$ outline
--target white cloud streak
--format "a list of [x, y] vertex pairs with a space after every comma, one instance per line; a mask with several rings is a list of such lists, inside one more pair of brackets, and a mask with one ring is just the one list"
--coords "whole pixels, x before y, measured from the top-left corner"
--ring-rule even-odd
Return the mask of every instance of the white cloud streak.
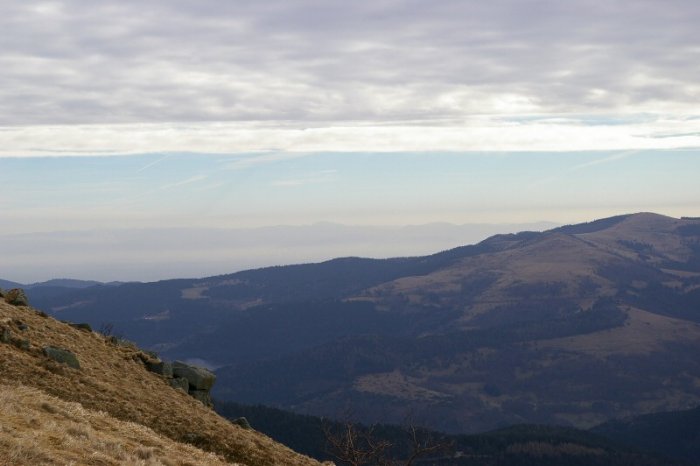
[[[700, 4], [694, 0], [630, 0], [600, 1], [495, 0], [490, 2], [383, 0], [334, 1], [298, 0], [247, 1], [171, 0], [96, 2], [85, 0], [21, 1], [0, 0], [0, 156], [17, 156], [176, 151], [227, 152], [265, 150], [498, 150], [527, 149], [560, 150], [599, 148], [620, 149], [698, 146], [697, 104], [700, 99], [700, 43], [696, 30], [700, 20]], [[633, 115], [647, 115], [652, 122], [641, 126], [613, 124], [611, 130], [588, 127], [577, 122], [577, 115], [598, 115], [614, 120]], [[569, 118], [571, 124], [530, 122], [512, 128], [499, 117], [525, 116]], [[697, 134], [650, 142], [646, 139], [663, 131]]]
[[[637, 124], [585, 125], [574, 122], [536, 121], [516, 123], [487, 119], [475, 119], [466, 122], [443, 125], [409, 123], [397, 125], [387, 125], [380, 122], [363, 124], [333, 124], [311, 127], [305, 124], [233, 123], [106, 125], [78, 125], [7, 128], [0, 132], [0, 157], [136, 154], [154, 152], [191, 152], [224, 154], [246, 153], [245, 157], [230, 162], [229, 169], [243, 169], [253, 165], [314, 152], [328, 151], [345, 152], [458, 151], [569, 151], [592, 150], [665, 149], [700, 147], [700, 120], [670, 119]], [[660, 130], [677, 133], [675, 137], [655, 137]]]

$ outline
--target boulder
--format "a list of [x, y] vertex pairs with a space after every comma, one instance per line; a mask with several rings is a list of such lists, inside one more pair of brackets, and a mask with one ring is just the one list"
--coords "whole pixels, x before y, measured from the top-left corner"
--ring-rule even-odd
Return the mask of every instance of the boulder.
[[240, 417], [231, 421], [232, 423], [237, 425], [243, 428], [243, 429], [250, 430], [252, 429], [252, 427], [249, 423], [245, 417]]
[[5, 301], [10, 304], [17, 306], [27, 306], [29, 305], [27, 297], [23, 289], [18, 288], [14, 288], [5, 293]]
[[186, 378], [189, 382], [191, 390], [198, 390], [209, 391], [212, 387], [216, 378], [215, 374], [205, 368], [189, 365], [179, 361], [175, 361], [173, 364], [173, 375], [176, 377], [181, 377]]
[[80, 365], [78, 360], [74, 353], [68, 350], [55, 347], [51, 346], [47, 346], [42, 349], [45, 356], [53, 360], [67, 365], [76, 369], [80, 369]]
[[188, 394], [208, 407], [212, 407], [213, 403], [210, 394], [208, 390], [190, 390]]
[[188, 393], [189, 389], [189, 383], [187, 379], [185, 378], [180, 378], [182, 377], [178, 378], [170, 379], [169, 382], [170, 386], [176, 389], [180, 389], [186, 393]]
[[[163, 376], [167, 378], [173, 378], [173, 367], [171, 363], [158, 360], [159, 361], [149, 361], [145, 363], [146, 367], [149, 371]], [[187, 391], [187, 388], [184, 390]]]

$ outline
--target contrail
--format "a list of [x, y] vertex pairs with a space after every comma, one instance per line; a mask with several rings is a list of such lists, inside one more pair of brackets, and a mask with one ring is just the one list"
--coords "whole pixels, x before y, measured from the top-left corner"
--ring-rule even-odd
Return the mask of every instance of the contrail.
[[611, 162], [619, 160], [633, 156], [641, 152], [640, 150], [630, 150], [615, 154], [599, 159], [580, 164], [573, 167], [566, 172], [570, 172], [597, 165]]
[[168, 154], [142, 167], [135, 172], [139, 173], [173, 156], [175, 154]]

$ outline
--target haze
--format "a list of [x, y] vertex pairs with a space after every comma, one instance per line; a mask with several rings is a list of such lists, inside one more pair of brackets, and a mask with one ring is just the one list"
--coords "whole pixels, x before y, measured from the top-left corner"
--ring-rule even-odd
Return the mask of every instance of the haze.
[[[393, 1], [319, 2], [305, 1], [92, 2], [78, 1], [0, 1], [0, 176], [0, 278], [31, 282], [61, 276], [107, 280], [153, 279], [231, 272], [244, 267], [316, 260], [347, 254], [380, 257], [422, 254], [476, 241], [494, 233], [585, 221], [622, 213], [650, 211], [673, 216], [700, 216], [700, 84], [699, 3], [692, 1], [548, 1], [434, 2]], [[401, 226], [435, 224], [418, 235]]]

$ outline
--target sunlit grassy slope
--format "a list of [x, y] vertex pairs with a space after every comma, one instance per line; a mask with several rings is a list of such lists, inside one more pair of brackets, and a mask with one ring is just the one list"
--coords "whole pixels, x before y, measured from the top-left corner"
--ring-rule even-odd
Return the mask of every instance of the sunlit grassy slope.
[[[17, 457], [2, 455], [7, 464], [137, 464], [219, 464], [227, 462], [251, 465], [313, 465], [317, 462], [294, 452], [259, 433], [234, 425], [183, 392], [170, 387], [163, 378], [147, 371], [142, 362], [142, 351], [135, 347], [115, 344], [101, 334], [79, 330], [28, 307], [17, 307], [0, 301], [0, 330], [9, 331], [10, 341], [0, 344], [0, 393], [2, 408], [1, 449]], [[81, 368], [74, 369], [46, 358], [41, 351], [46, 344], [68, 349], [77, 355]]]

